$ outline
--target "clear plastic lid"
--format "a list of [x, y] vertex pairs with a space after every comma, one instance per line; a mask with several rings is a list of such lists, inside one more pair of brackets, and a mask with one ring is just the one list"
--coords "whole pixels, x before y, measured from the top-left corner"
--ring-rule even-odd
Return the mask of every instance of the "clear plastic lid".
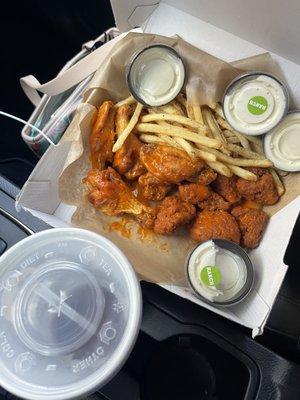
[[108, 381], [120, 368], [130, 353], [138, 332], [141, 312], [141, 299], [139, 283], [131, 266], [126, 258], [116, 246], [106, 239], [94, 233], [80, 229], [64, 228], [45, 231], [25, 239], [6, 252], [0, 259], [0, 385], [17, 396], [29, 399], [66, 399], [78, 397], [94, 391]]

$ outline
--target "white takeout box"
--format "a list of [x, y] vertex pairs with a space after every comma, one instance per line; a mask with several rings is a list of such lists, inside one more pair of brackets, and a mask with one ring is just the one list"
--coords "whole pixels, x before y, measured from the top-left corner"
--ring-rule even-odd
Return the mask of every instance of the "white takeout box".
[[[111, 0], [117, 27], [124, 32], [139, 26], [145, 32], [171, 36], [177, 34], [195, 46], [217, 57], [229, 62], [269, 51], [280, 66], [292, 96], [292, 107], [300, 109], [300, 53], [296, 51], [300, 35], [300, 27], [298, 20], [300, 9], [299, 0], [291, 0], [286, 4], [274, 0], [243, 2], [236, 0], [221, 0], [217, 1], [195, 0], [170, 0], [154, 3], [150, 0]], [[288, 267], [284, 264], [283, 259], [300, 207], [300, 196], [272, 217], [259, 247], [250, 253], [255, 269], [255, 281], [254, 290], [246, 300], [235, 306], [227, 308], [214, 308], [198, 300], [184, 285], [162, 285], [167, 289], [233, 321], [252, 329], [252, 336], [261, 334], [281, 285]], [[54, 227], [68, 226], [75, 208], [61, 203], [58, 196], [58, 178], [64, 166], [70, 143], [64, 142], [60, 146], [49, 148], [34, 170], [25, 184], [17, 200], [17, 207], [21, 207]]]

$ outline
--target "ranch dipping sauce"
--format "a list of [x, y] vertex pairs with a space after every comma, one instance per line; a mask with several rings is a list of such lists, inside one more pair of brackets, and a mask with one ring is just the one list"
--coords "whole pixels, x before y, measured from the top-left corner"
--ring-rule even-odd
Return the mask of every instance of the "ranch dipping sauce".
[[249, 292], [252, 286], [253, 280], [253, 266], [246, 252], [239, 246], [229, 241], [228, 240], [209, 240], [197, 246], [190, 255], [187, 262], [187, 274], [189, 283], [195, 294], [205, 302], [216, 305], [232, 305], [241, 301]]
[[223, 110], [225, 118], [232, 128], [239, 132], [250, 135], [261, 135], [273, 129], [282, 119], [287, 114], [289, 101], [287, 90], [282, 82], [274, 76], [259, 72], [242, 74], [230, 83], [225, 92], [223, 100]]
[[300, 170], [300, 111], [296, 111], [290, 113], [270, 132], [264, 137], [264, 150], [266, 157], [274, 163], [274, 166], [285, 171], [295, 172]]
[[169, 46], [161, 45], [152, 45], [143, 49], [134, 55], [129, 65], [127, 73], [127, 81], [130, 92], [137, 101], [147, 106], [160, 106], [168, 103], [174, 99], [179, 93], [184, 83], [185, 77], [185, 68], [182, 60], [175, 50]]

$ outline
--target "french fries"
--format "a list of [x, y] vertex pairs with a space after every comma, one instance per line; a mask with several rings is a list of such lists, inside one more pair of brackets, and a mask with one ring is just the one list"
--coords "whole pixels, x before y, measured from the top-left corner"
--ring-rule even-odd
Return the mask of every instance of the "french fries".
[[170, 125], [165, 125], [161, 126], [156, 124], [146, 123], [139, 123], [136, 127], [139, 132], [146, 133], [152, 133], [163, 134], [174, 137], [180, 137], [189, 141], [196, 143], [202, 144], [202, 145], [216, 149], [221, 147], [222, 143], [216, 139], [210, 138], [200, 135], [188, 130], [188, 129]]
[[252, 159], [234, 158], [226, 155], [215, 149], [211, 148], [205, 148], [202, 144], [198, 146], [201, 150], [203, 150], [209, 152], [215, 155], [216, 155], [217, 159], [218, 160], [227, 164], [246, 167], [257, 167], [268, 168], [273, 166], [273, 163], [267, 159]]
[[197, 148], [194, 148], [193, 150], [195, 154], [201, 158], [202, 159], [206, 161], [216, 162], [216, 156], [212, 154], [205, 151], [201, 150]]
[[190, 119], [195, 120], [194, 111], [192, 105], [191, 105], [187, 103], [186, 104], [186, 111], [187, 115]]
[[152, 144], [152, 143], [156, 144], [160, 144], [164, 143], [165, 144], [164, 140], [160, 138], [161, 137], [155, 135], [141, 134], [139, 138], [140, 138], [141, 141], [145, 143], [149, 143]]
[[149, 122], [162, 121], [175, 122], [195, 129], [201, 131], [205, 132], [207, 131], [207, 127], [202, 123], [197, 122], [191, 119], [184, 116], [172, 114], [157, 114], [154, 113], [143, 116], [140, 121], [143, 123]]
[[178, 137], [175, 137], [174, 139], [182, 148], [183, 149], [192, 157], [196, 156], [195, 155], [194, 150], [190, 143], [186, 140], [182, 138]]
[[240, 146], [231, 143], [227, 143], [226, 146], [229, 150], [238, 154], [245, 158], [254, 159], [263, 159], [264, 157], [260, 154], [244, 148]]
[[237, 131], [233, 131], [234, 135], [238, 138], [243, 148], [251, 150], [250, 145], [248, 141], [247, 138], [238, 132]]
[[115, 104], [116, 109], [117, 108], [120, 107], [124, 105], [130, 105], [135, 103], [136, 101], [133, 96], [129, 96], [129, 97]]
[[228, 132], [232, 132], [232, 134], [236, 136], [240, 141], [241, 145], [245, 148], [250, 149], [250, 146], [246, 137], [238, 132], [232, 129], [225, 119], [218, 115], [217, 114], [217, 119], [216, 117], [217, 122], [221, 128]]
[[194, 117], [195, 121], [196, 121], [203, 124], [203, 119], [201, 109], [202, 108], [198, 105], [194, 105], [193, 108]]
[[[221, 141], [221, 142], [226, 143], [226, 139], [223, 133], [214, 117], [212, 113], [208, 108], [204, 108], [203, 111], [203, 117], [206, 124], [210, 129], [214, 138]], [[223, 146], [220, 150], [227, 155], [230, 156], [230, 152], [227, 148]]]
[[224, 115], [222, 107], [219, 103], [213, 102], [207, 105], [209, 106], [209, 107], [214, 110], [214, 112], [222, 118], [224, 118]]
[[235, 144], [240, 143], [240, 141], [237, 137], [233, 136], [228, 136], [230, 137], [226, 137], [227, 143], [231, 143]]
[[116, 131], [117, 136], [119, 137], [121, 134], [126, 128], [129, 122], [130, 118], [130, 107], [129, 105], [124, 103], [124, 104], [117, 108], [116, 113], [115, 121]]
[[227, 165], [230, 170], [236, 175], [244, 179], [252, 181], [257, 181], [257, 175], [249, 171], [237, 166], [233, 165]]
[[214, 170], [222, 175], [227, 176], [225, 177], [230, 177], [232, 176], [232, 172], [231, 171], [227, 166], [222, 163], [218, 161], [215, 162], [207, 161], [208, 166]]
[[[158, 113], [162, 113], [174, 115], [180, 115], [184, 116], [184, 114], [180, 106], [174, 101], [162, 106], [154, 108]], [[159, 110], [161, 111], [158, 111]]]
[[224, 133], [225, 138], [231, 138], [229, 137], [237, 138], [234, 133], [235, 132], [233, 132], [229, 130], [223, 130], [223, 135]]
[[269, 170], [272, 176], [274, 184], [277, 190], [278, 194], [280, 197], [285, 193], [285, 189], [282, 182], [279, 177], [275, 170], [273, 169], [271, 169]]
[[169, 145], [177, 148], [181, 148], [181, 147], [175, 140], [175, 139], [169, 136], [161, 134], [156, 135], [165, 143]]
[[143, 105], [139, 103], [137, 103], [137, 105], [133, 114], [126, 128], [125, 129], [119, 136], [113, 147], [112, 151], [115, 152], [119, 150], [122, 146], [129, 135], [134, 128], [138, 121], [142, 110], [143, 109]]

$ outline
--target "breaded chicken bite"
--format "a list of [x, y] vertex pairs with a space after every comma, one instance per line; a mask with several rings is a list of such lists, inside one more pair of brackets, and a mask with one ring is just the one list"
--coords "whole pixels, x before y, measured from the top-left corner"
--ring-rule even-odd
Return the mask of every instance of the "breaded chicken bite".
[[200, 172], [197, 179], [197, 183], [202, 184], [207, 186], [208, 185], [212, 183], [217, 177], [217, 173], [212, 169], [208, 167], [206, 168], [205, 168], [201, 171]]
[[238, 244], [239, 244], [240, 240], [240, 232], [238, 224], [236, 220], [232, 215], [227, 212], [222, 210], [216, 211], [208, 211], [199, 212], [190, 230], [190, 234], [193, 239], [199, 242], [202, 242], [213, 239], [222, 239], [229, 240]]
[[165, 198], [157, 208], [157, 214], [156, 219], [154, 225], [154, 232], [161, 234], [170, 234], [177, 230], [178, 228], [187, 224], [193, 220], [196, 214], [196, 210], [194, 205], [188, 203], [183, 201], [178, 197], [174, 196], [170, 196]]
[[197, 204], [201, 209], [210, 211], [221, 210], [227, 210], [231, 207], [231, 203], [227, 202], [223, 197], [216, 193], [212, 191], [211, 190], [210, 196], [206, 199], [202, 201]]
[[268, 223], [269, 217], [264, 211], [257, 209], [251, 208], [247, 208], [243, 206], [239, 206], [234, 208], [231, 212], [237, 220], [242, 235], [242, 239], [241, 241], [242, 245], [250, 249], [252, 249], [258, 246], [262, 237], [264, 231]]
[[258, 177], [257, 181], [249, 181], [242, 178], [238, 178], [236, 184], [237, 189], [241, 196], [248, 200], [252, 200], [265, 205], [271, 205], [277, 202], [279, 198], [272, 176], [267, 169], [259, 168], [248, 168], [249, 171], [255, 173]]
[[210, 196], [210, 190], [208, 187], [201, 184], [195, 183], [189, 183], [187, 184], [183, 184], [178, 187], [180, 197], [182, 200], [192, 204], [197, 204], [202, 201], [206, 199]]
[[214, 191], [220, 195], [226, 200], [231, 203], [235, 203], [239, 201], [241, 198], [241, 196], [236, 187], [236, 176], [228, 177], [218, 174], [216, 180], [212, 183], [212, 187]]

